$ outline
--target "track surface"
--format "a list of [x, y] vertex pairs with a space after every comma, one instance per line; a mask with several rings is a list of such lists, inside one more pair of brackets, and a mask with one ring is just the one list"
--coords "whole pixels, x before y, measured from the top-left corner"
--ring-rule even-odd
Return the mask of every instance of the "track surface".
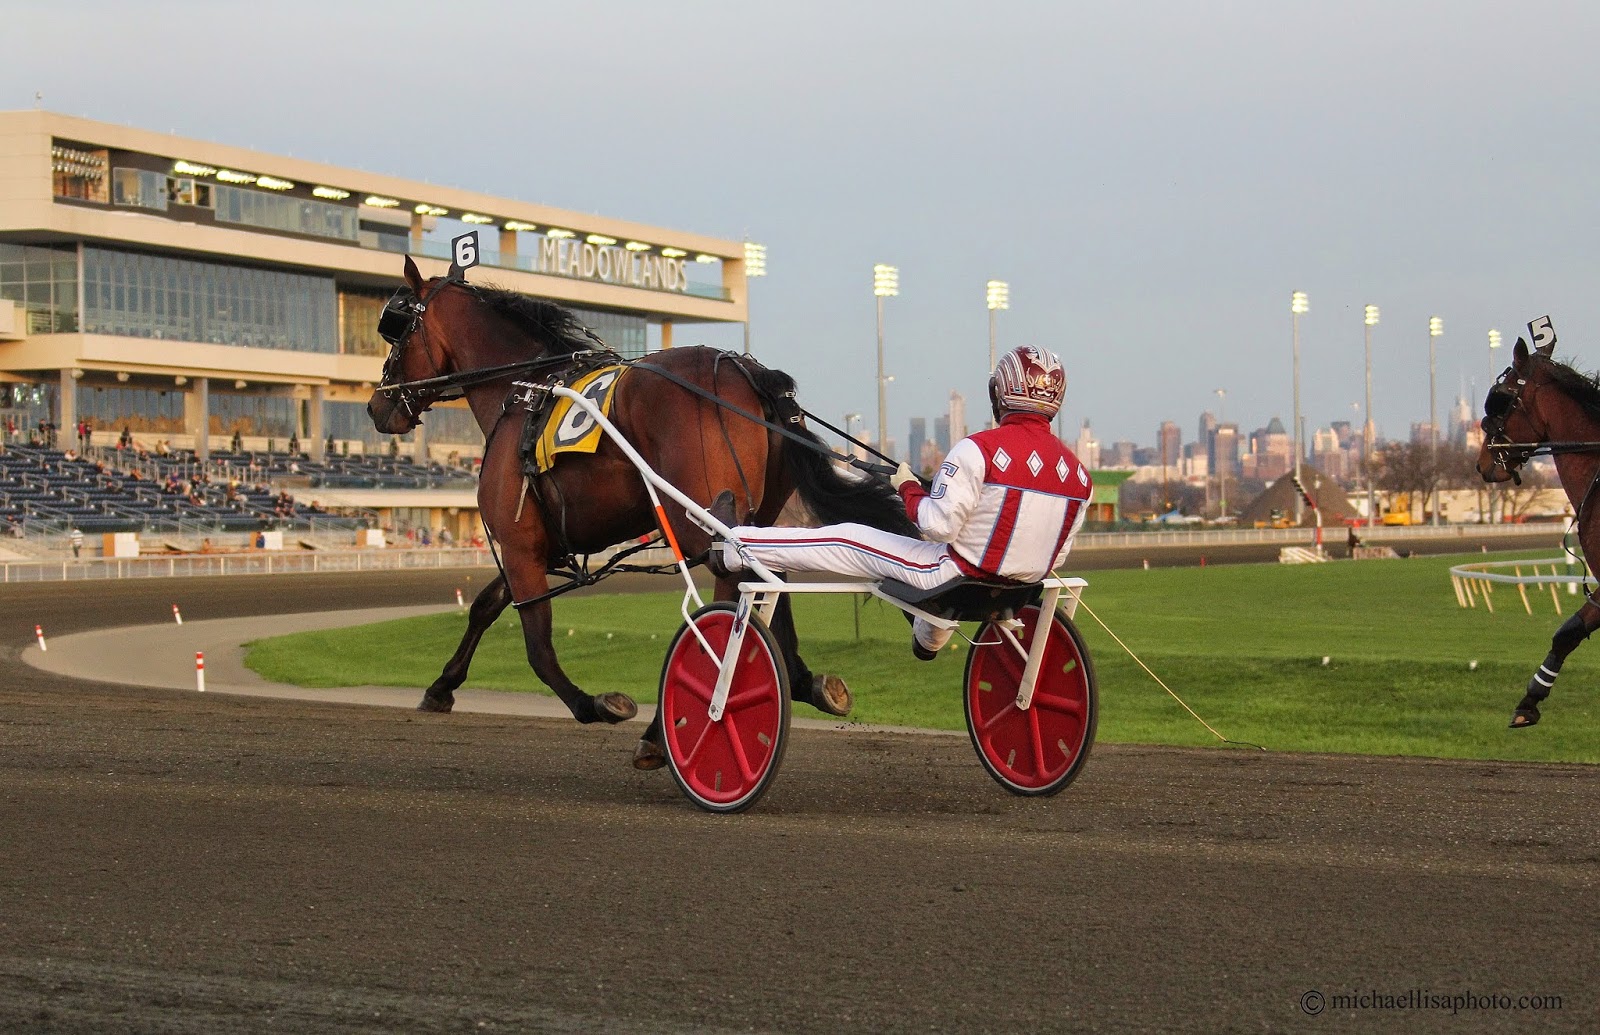
[[[1076, 785], [1051, 801], [1011, 799], [985, 776], [963, 737], [796, 732], [779, 782], [753, 814], [719, 819], [691, 809], [663, 773], [635, 774], [626, 764], [638, 727], [601, 729], [548, 720], [416, 713], [89, 684], [39, 672], [16, 660], [37, 621], [55, 634], [159, 620], [176, 598], [191, 619], [445, 600], [463, 575], [433, 573], [0, 586], [7, 632], [0, 667], [0, 1029], [35, 1031], [545, 1031], [1530, 1030], [1594, 1031], [1600, 1020], [1600, 769], [1100, 746]], [[1349, 993], [1405, 994], [1560, 995], [1560, 1010], [1349, 1010], [1330, 997]], [[1312, 989], [1329, 997], [1315, 1017], [1300, 1007]], [[929, 672], [955, 694], [959, 671]]]

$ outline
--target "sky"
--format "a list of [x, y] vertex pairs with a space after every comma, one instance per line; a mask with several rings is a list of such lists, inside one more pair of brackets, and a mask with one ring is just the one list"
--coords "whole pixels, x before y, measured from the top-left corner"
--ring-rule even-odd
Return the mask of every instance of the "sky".
[[[855, 411], [876, 425], [874, 263], [898, 265], [902, 292], [884, 303], [889, 435], [904, 442], [907, 417], [942, 414], [951, 389], [966, 395], [970, 421], [986, 408], [989, 278], [1010, 282], [1011, 308], [998, 314], [1000, 347], [1032, 342], [1059, 352], [1068, 372], [1067, 426], [1089, 420], [1099, 440], [1152, 443], [1161, 420], [1176, 419], [1190, 441], [1206, 408], [1249, 431], [1293, 410], [1291, 292], [1306, 291], [1311, 309], [1300, 320], [1302, 410], [1308, 427], [1362, 418], [1364, 305], [1382, 308], [1372, 339], [1375, 418], [1381, 435], [1401, 437], [1429, 412], [1429, 316], [1444, 318], [1435, 360], [1441, 416], [1468, 382], [1477, 408], [1492, 369], [1486, 331], [1499, 327], [1508, 348], [1527, 321], [1549, 314], [1561, 339], [1556, 352], [1585, 370], [1600, 366], [1600, 131], [1600, 4], [1542, 2], [1139, 3], [611, 2], [147, 2], [13, 0], [7, 7], [0, 107], [46, 109], [768, 246], [768, 277], [751, 282], [751, 337], [757, 356], [797, 377], [802, 404], [836, 422]], [[679, 326], [674, 343], [742, 347], [739, 326]]]

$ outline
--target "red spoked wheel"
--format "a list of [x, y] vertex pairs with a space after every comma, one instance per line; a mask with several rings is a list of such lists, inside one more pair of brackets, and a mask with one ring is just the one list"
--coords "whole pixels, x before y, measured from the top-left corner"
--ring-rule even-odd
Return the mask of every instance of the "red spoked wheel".
[[[965, 677], [965, 711], [970, 738], [985, 768], [1003, 787], [1019, 795], [1044, 796], [1058, 793], [1078, 775], [1091, 750], [1097, 723], [1097, 689], [1091, 661], [1077, 628], [1058, 612], [1049, 623], [1045, 649], [1030, 707], [1024, 712], [1015, 703], [1027, 659], [1004, 638], [997, 623], [984, 623], [968, 659]], [[1016, 636], [1024, 651], [1030, 649], [1039, 621], [1039, 606], [1030, 604], [1017, 615], [1024, 627]]]
[[[662, 675], [659, 708], [669, 769], [683, 793], [704, 810], [721, 813], [741, 812], [755, 803], [774, 779], [785, 750], [790, 719], [788, 678], [782, 655], [770, 631], [757, 615], [750, 616], [722, 718], [714, 722], [708, 716], [722, 655], [732, 633], [736, 611], [733, 603], [721, 602], [704, 606], [679, 630], [668, 649]], [[717, 654], [709, 655], [689, 626], [693, 624]]]

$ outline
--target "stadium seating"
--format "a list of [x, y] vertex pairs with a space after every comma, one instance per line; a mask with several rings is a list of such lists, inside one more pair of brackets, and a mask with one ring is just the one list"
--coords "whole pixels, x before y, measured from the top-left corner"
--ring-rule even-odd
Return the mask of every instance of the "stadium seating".
[[11, 445], [0, 457], [0, 525], [15, 536], [34, 528], [57, 531], [73, 526], [88, 534], [142, 530], [191, 530], [244, 531], [269, 528], [304, 529], [316, 522], [323, 527], [365, 527], [362, 517], [328, 515], [293, 499], [284, 485], [321, 487], [431, 488], [469, 486], [476, 480], [471, 472], [438, 464], [418, 465], [402, 459], [382, 457], [332, 457], [319, 464], [305, 455], [217, 453], [204, 465], [189, 451], [164, 456], [102, 450], [108, 459], [78, 458], [60, 450]]

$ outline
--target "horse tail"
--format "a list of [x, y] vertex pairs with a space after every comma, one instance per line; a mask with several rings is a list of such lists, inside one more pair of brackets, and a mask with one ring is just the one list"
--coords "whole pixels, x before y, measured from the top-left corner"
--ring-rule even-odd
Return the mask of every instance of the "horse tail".
[[913, 538], [923, 538], [913, 521], [909, 518], [901, 498], [887, 480], [861, 472], [841, 470], [829, 456], [829, 447], [801, 422], [801, 410], [795, 398], [795, 382], [790, 375], [747, 359], [739, 364], [763, 403], [767, 418], [804, 441], [813, 444], [814, 448], [788, 438], [781, 438], [779, 450], [786, 471], [805, 506], [824, 524], [854, 522]]

